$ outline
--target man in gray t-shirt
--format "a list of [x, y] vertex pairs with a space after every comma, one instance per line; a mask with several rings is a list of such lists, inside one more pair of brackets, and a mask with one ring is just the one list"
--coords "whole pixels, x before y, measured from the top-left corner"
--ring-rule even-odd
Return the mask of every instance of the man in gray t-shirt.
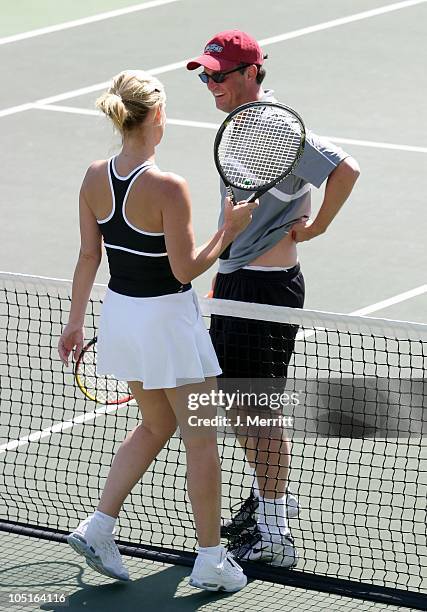
[[[254, 211], [252, 222], [222, 255], [213, 289], [213, 297], [217, 298], [303, 308], [305, 287], [297, 256], [297, 243], [312, 239], [325, 232], [352, 190], [359, 174], [358, 163], [338, 147], [308, 131], [304, 152], [298, 165], [291, 175], [260, 198], [260, 206]], [[238, 558], [248, 560], [263, 560], [285, 567], [294, 567], [298, 559], [287, 521], [298, 513], [298, 500], [287, 490], [290, 450], [289, 440], [283, 427], [270, 428], [268, 437], [235, 427], [235, 433], [255, 474], [253, 492], [229, 523], [224, 525], [223, 532], [230, 540], [230, 547]], [[285, 379], [297, 332], [295, 326], [228, 317], [213, 316], [211, 323], [211, 336], [226, 380], [247, 378], [253, 381]], [[207, 44], [202, 55], [186, 65], [189, 70], [204, 68], [199, 76], [213, 96], [218, 109], [228, 114], [242, 104], [258, 100], [275, 101], [272, 90], [264, 90], [262, 86], [265, 75], [263, 64], [265, 58], [256, 40], [244, 32], [229, 30], [215, 35]], [[311, 209], [310, 196], [312, 186], [319, 187], [327, 181], [323, 202], [314, 220], [310, 220]], [[225, 185], [221, 183], [221, 209], [219, 225], [222, 221], [226, 194]], [[248, 198], [247, 191], [233, 190], [237, 201]]]

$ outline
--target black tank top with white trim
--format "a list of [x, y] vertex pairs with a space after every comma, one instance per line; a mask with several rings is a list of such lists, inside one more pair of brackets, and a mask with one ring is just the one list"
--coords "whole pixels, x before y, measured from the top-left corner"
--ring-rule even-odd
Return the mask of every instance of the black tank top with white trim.
[[109, 288], [117, 293], [133, 297], [152, 297], [183, 292], [191, 289], [191, 283], [183, 284], [174, 277], [167, 254], [164, 233], [156, 233], [146, 232], [135, 227], [127, 220], [125, 209], [127, 198], [134, 181], [147, 170], [155, 166], [151, 163], [146, 163], [140, 166], [125, 177], [119, 176], [116, 171], [113, 158], [108, 161], [108, 172], [113, 202], [112, 211], [106, 219], [98, 220], [98, 225], [103, 236], [109, 264], [110, 275]]

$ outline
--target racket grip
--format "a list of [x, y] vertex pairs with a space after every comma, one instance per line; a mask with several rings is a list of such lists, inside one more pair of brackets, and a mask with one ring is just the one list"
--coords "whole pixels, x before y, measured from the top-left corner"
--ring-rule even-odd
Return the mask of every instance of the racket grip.
[[257, 192], [253, 193], [246, 201], [247, 203], [251, 203], [255, 201], [256, 200], [258, 196]]
[[234, 194], [231, 187], [227, 185], [226, 189], [227, 197], [229, 197], [234, 207], [237, 203]]

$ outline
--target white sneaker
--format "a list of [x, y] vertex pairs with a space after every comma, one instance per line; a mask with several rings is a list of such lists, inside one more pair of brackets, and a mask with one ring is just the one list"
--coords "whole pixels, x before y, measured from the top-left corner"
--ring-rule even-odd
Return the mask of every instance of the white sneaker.
[[[255, 527], [257, 520], [257, 512], [259, 505], [259, 499], [254, 493], [252, 489], [249, 497], [241, 503], [239, 503], [231, 509], [233, 515], [231, 519], [223, 521], [221, 527], [221, 538], [231, 538], [237, 536], [245, 531]], [[300, 509], [299, 499], [287, 488], [286, 495], [286, 515], [288, 519], [294, 518], [298, 516]]]
[[108, 534], [101, 530], [97, 521], [91, 517], [87, 517], [67, 538], [67, 542], [76, 552], [85, 557], [88, 565], [93, 569], [109, 577], [116, 579], [125, 581], [129, 580], [129, 574], [122, 562], [121, 556], [113, 537], [114, 533]]
[[288, 568], [292, 568], [296, 566], [298, 561], [298, 554], [294, 546], [293, 537], [289, 534], [282, 536], [275, 536], [263, 532], [257, 527], [233, 539], [230, 543], [229, 547], [231, 552], [237, 559], [251, 561], [261, 561], [270, 563], [272, 565]]
[[196, 559], [189, 581], [189, 585], [202, 589], [210, 591], [218, 591], [235, 592], [241, 590], [247, 583], [247, 578], [243, 572], [242, 568], [238, 565], [230, 553], [223, 548], [219, 563], [215, 562], [210, 555], [199, 553]]

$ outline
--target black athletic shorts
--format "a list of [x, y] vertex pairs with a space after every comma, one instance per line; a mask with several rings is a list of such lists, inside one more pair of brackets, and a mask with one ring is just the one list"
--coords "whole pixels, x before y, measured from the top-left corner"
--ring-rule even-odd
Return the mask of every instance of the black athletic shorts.
[[[262, 378], [287, 377], [287, 371], [294, 347], [298, 326], [225, 316], [212, 315], [210, 333], [224, 377], [233, 378]], [[218, 273], [213, 294], [215, 298], [298, 308], [303, 308], [305, 289], [304, 279], [299, 264], [290, 269], [282, 271], [262, 271], [241, 269], [235, 272], [227, 274]]]

